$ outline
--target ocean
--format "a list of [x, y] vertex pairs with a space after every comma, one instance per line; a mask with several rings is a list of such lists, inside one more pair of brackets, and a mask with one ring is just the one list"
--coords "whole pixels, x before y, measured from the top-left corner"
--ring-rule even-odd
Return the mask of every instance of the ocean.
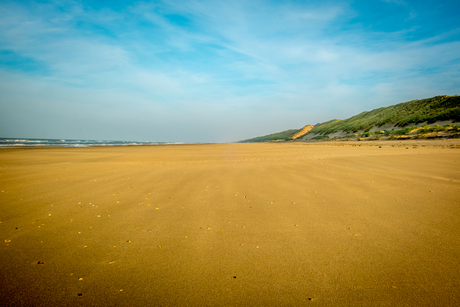
[[145, 145], [154, 145], [177, 144], [184, 144], [179, 142], [164, 142], [142, 141], [124, 141], [102, 140], [86, 140], [64, 139], [39, 139], [17, 138], [0, 138], [0, 148], [24, 148], [33, 147], [37, 148], [44, 147], [83, 147], [106, 146], [122, 146]]

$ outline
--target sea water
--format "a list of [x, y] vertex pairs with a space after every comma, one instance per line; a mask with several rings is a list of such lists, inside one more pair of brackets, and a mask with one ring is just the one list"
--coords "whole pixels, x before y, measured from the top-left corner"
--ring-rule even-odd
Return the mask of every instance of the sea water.
[[82, 147], [105, 146], [122, 146], [145, 145], [153, 145], [176, 144], [184, 144], [179, 142], [164, 142], [142, 141], [124, 141], [102, 140], [86, 140], [64, 139], [40, 139], [18, 138], [0, 138], [0, 148], [30, 147]]

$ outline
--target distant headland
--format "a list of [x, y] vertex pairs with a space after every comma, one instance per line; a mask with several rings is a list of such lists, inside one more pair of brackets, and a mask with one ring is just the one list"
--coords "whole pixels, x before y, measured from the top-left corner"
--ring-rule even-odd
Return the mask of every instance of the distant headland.
[[240, 141], [241, 143], [258, 142], [305, 141], [338, 140], [347, 141], [366, 140], [405, 139], [460, 138], [460, 95], [449, 96], [443, 95], [425, 99], [409, 101], [390, 106], [363, 112], [344, 120], [335, 119], [313, 125], [307, 125], [300, 129], [293, 129]]

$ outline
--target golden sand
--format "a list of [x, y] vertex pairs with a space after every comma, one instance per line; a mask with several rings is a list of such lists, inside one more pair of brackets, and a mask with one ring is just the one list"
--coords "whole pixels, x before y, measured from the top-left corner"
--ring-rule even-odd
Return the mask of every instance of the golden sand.
[[0, 149], [0, 301], [7, 306], [335, 306], [460, 306], [460, 148], [384, 144], [380, 146], [285, 143], [281, 144], [231, 144], [42, 149]]

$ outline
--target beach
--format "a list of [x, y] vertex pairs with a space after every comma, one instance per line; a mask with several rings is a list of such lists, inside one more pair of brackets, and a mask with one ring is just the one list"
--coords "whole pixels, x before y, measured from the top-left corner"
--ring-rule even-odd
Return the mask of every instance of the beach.
[[460, 145], [457, 140], [410, 142], [360, 142], [228, 144], [204, 144], [74, 148], [0, 149], [0, 300], [3, 306], [388, 306], [460, 306]]

